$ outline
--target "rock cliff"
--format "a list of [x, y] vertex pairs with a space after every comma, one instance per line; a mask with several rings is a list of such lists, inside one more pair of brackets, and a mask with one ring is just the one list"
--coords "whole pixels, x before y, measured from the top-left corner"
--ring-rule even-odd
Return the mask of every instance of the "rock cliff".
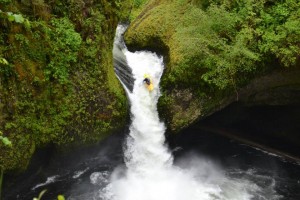
[[236, 101], [241, 101], [253, 104], [299, 104], [300, 82], [299, 54], [300, 29], [296, 27], [300, 5], [295, 1], [284, 2], [262, 1], [257, 1], [250, 3], [238, 4], [231, 1], [196, 1], [183, 0], [170, 1], [150, 0], [137, 17], [133, 20], [125, 34], [125, 41], [129, 49], [133, 51], [144, 49], [156, 52], [164, 56], [166, 70], [163, 75], [161, 86], [163, 91], [159, 103], [160, 114], [166, 122], [169, 130], [176, 132], [189, 125], [219, 110]]
[[111, 2], [106, 0], [90, 1], [20, 1], [0, 0], [0, 132], [12, 143], [11, 147], [6, 145], [0, 140], [0, 166], [5, 170], [22, 170], [26, 168], [36, 148], [53, 145], [64, 150], [75, 145], [95, 143], [125, 125], [128, 114], [128, 106], [124, 90], [114, 74], [112, 54], [113, 43], [116, 27], [121, 20], [126, 20], [130, 10], [131, 1], [125, 0]]

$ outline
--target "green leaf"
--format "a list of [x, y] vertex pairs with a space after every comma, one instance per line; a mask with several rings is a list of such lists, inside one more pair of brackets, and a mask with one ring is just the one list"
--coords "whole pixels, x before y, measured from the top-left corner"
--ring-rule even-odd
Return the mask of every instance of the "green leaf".
[[19, 23], [23, 23], [24, 21], [24, 19], [22, 15], [20, 14], [15, 14], [13, 15], [15, 19], [15, 22]]
[[12, 144], [10, 140], [6, 137], [5, 136], [2, 140], [5, 145], [8, 146], [12, 146]]
[[57, 199], [60, 200], [65, 200], [64, 196], [62, 195], [58, 195]]
[[4, 58], [0, 58], [0, 64], [8, 65], [9, 64], [7, 60]]
[[24, 22], [25, 28], [30, 29], [31, 26], [29, 20], [27, 19], [26, 18]]
[[42, 197], [47, 190], [46, 189], [40, 192], [38, 197], [37, 200], [41, 200]]
[[12, 145], [11, 141], [6, 137], [0, 136], [0, 140], [4, 143], [5, 146], [7, 146], [11, 147]]
[[15, 17], [12, 15], [8, 15], [8, 19], [11, 23], [12, 22], [15, 20]]

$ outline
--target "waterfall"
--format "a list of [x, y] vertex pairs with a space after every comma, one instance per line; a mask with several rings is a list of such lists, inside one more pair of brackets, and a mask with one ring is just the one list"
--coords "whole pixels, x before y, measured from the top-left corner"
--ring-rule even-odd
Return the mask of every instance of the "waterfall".
[[[177, 165], [173, 165], [173, 157], [170, 151], [165, 144], [165, 125], [160, 121], [156, 106], [160, 95], [159, 82], [164, 69], [163, 58], [158, 56], [154, 53], [145, 51], [130, 53], [123, 44], [121, 37], [125, 29], [123, 26], [119, 26], [117, 30], [116, 40], [114, 49], [118, 49], [118, 55], [123, 55], [120, 62], [116, 57], [117, 63], [126, 63], [126, 71], [132, 73], [130, 79], [127, 72], [127, 78], [122, 77], [117, 73], [126, 90], [130, 102], [131, 110], [131, 120], [130, 131], [124, 145], [124, 160], [125, 166], [121, 166], [115, 169], [111, 176], [109, 183], [102, 191], [101, 199], [110, 200], [247, 200], [252, 198], [260, 189], [257, 185], [246, 180], [229, 178], [224, 173], [222, 169], [207, 159], [202, 159], [192, 156], [181, 162]], [[143, 81], [145, 73], [151, 76], [154, 86], [154, 90], [150, 92], [144, 85]], [[123, 69], [117, 69], [118, 72], [123, 71]]]
[[123, 40], [122, 35], [124, 32], [126, 28], [125, 26], [119, 26], [117, 29], [117, 33], [114, 40], [113, 55], [114, 55], [113, 59], [114, 65], [114, 70], [117, 76], [120, 80], [125, 86], [125, 88], [132, 92], [133, 88], [134, 80], [132, 73], [132, 69], [128, 66], [127, 60], [124, 54], [124, 49], [125, 51], [126, 47]]

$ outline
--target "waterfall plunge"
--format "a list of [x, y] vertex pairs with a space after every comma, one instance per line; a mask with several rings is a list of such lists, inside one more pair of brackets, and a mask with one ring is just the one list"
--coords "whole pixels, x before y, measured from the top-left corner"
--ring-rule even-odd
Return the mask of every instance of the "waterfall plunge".
[[[190, 157], [183, 161], [181, 166], [173, 166], [173, 156], [164, 143], [166, 138], [164, 136], [165, 128], [164, 124], [159, 120], [156, 104], [160, 95], [159, 86], [159, 82], [164, 68], [163, 59], [159, 57], [154, 53], [144, 51], [132, 53], [123, 45], [118, 54], [122, 54], [124, 64], [124, 54], [127, 63], [131, 69], [133, 78], [135, 79], [132, 91], [125, 87], [127, 84], [123, 82], [125, 88], [131, 105], [131, 121], [130, 132], [125, 142], [124, 151], [124, 158], [126, 167], [120, 167], [114, 170], [110, 179], [110, 183], [101, 192], [101, 198], [108, 200], [245, 200], [252, 199], [253, 195], [261, 189], [258, 186], [246, 180], [234, 179], [230, 179], [223, 174], [223, 171], [208, 160]], [[153, 78], [154, 90], [150, 93], [143, 84], [144, 74], [148, 74]], [[126, 28], [119, 26], [115, 40], [115, 48], [122, 46], [122, 34]], [[122, 78], [118, 76], [122, 83]]]

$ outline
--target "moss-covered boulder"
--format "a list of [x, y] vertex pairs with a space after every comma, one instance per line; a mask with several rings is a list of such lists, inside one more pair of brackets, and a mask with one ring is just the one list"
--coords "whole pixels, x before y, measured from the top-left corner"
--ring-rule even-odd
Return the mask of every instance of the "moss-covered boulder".
[[5, 170], [18, 170], [26, 168], [35, 149], [46, 145], [53, 144], [63, 150], [70, 146], [94, 143], [105, 137], [109, 134], [123, 127], [128, 116], [127, 101], [123, 88], [114, 74], [112, 54], [113, 41], [116, 27], [119, 21], [127, 19], [131, 4], [131, 0], [109, 1], [105, 0], [91, 1], [20, 1], [0, 0], [0, 121], [0, 130], [5, 138], [9, 139], [12, 144], [10, 148], [0, 141], [0, 166]]
[[[277, 2], [272, 0], [248, 1], [243, 2], [226, 0], [219, 1], [199, 0], [163, 0], [149, 0], [140, 13], [132, 22], [125, 34], [125, 41], [129, 49], [133, 51], [144, 49], [154, 51], [164, 55], [166, 68], [161, 83], [163, 94], [159, 102], [159, 110], [161, 115], [165, 120], [169, 129], [175, 132], [204, 117], [224, 107], [232, 102], [241, 100], [254, 103], [275, 103], [271, 100], [282, 93], [275, 89], [281, 87], [281, 91], [286, 90], [285, 103], [295, 102], [293, 93], [299, 94], [300, 85], [299, 80], [294, 74], [299, 74], [300, 36], [300, 2], [295, 0]], [[259, 100], [258, 95], [264, 94], [264, 101]], [[279, 92], [271, 94], [275, 90]]]

